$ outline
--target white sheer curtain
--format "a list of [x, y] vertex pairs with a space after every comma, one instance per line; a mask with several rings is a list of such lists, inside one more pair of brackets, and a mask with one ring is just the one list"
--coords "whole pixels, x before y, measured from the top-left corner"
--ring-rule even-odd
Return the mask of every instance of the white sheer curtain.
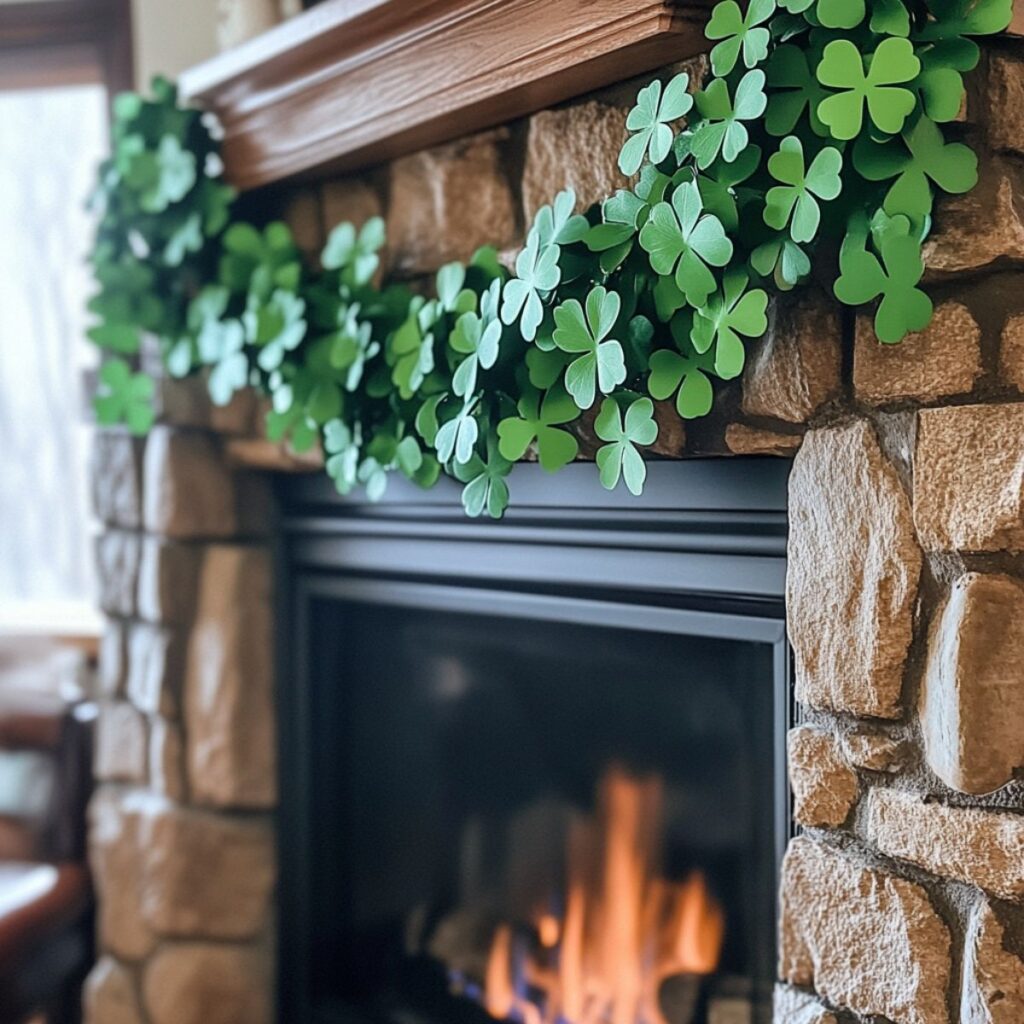
[[[89, 606], [93, 598], [92, 544], [87, 479], [88, 432], [84, 424], [83, 371], [94, 358], [84, 337], [86, 322], [85, 303], [92, 289], [84, 260], [90, 243], [93, 222], [83, 206], [97, 165], [105, 150], [107, 125], [105, 91], [98, 85], [0, 93], [0, 621], [20, 615], [59, 619]], [[54, 628], [68, 628], [69, 623], [54, 620]]]

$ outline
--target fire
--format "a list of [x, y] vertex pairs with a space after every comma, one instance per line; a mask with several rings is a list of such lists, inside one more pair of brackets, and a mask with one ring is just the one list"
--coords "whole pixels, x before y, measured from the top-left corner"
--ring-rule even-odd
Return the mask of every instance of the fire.
[[600, 786], [597, 820], [577, 820], [570, 831], [567, 854], [568, 871], [564, 913], [560, 918], [546, 909], [537, 915], [533, 937], [505, 923], [496, 929], [488, 957], [484, 999], [485, 1008], [494, 1018], [522, 1020], [525, 1024], [668, 1024], [659, 1006], [658, 993], [662, 982], [673, 975], [709, 975], [717, 969], [724, 936], [724, 915], [698, 870], [681, 883], [664, 880], [659, 869], [663, 786], [659, 777], [636, 778], [616, 767], [607, 773]]

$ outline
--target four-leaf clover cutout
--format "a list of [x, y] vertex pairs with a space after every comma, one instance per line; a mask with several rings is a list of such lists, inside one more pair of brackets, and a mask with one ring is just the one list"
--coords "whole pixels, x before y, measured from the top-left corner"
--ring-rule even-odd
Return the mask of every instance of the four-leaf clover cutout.
[[789, 136], [782, 141], [779, 150], [768, 160], [768, 169], [773, 178], [782, 183], [767, 192], [764, 223], [777, 230], [783, 230], [788, 226], [793, 242], [804, 243], [814, 240], [822, 217], [818, 200], [830, 201], [836, 199], [842, 190], [841, 176], [842, 154], [833, 147], [822, 148], [807, 168], [802, 143], [797, 136]]
[[687, 181], [676, 188], [669, 202], [657, 203], [640, 233], [640, 244], [649, 255], [652, 269], [662, 277], [674, 275], [676, 284], [691, 305], [701, 307], [716, 287], [716, 280], [709, 266], [722, 267], [727, 265], [733, 254], [733, 244], [726, 235], [721, 222], [715, 215], [703, 213], [703, 202], [698, 185]]
[[620, 313], [621, 301], [618, 294], [599, 285], [587, 295], [585, 312], [578, 300], [572, 299], [555, 308], [554, 314], [556, 327], [552, 336], [556, 346], [564, 352], [577, 356], [565, 371], [565, 386], [579, 408], [588, 409], [594, 404], [596, 390], [606, 395], [627, 379], [623, 349], [619, 341], [608, 337]]
[[685, 72], [676, 76], [663, 88], [661, 80], [655, 80], [639, 92], [636, 103], [627, 117], [627, 129], [634, 133], [623, 146], [617, 164], [624, 175], [631, 176], [639, 170], [646, 154], [655, 165], [666, 159], [671, 151], [674, 134], [669, 124], [685, 116], [693, 106], [693, 98], [688, 91], [689, 77]]
[[742, 54], [744, 64], [748, 68], [753, 68], [766, 58], [770, 42], [770, 31], [764, 24], [776, 9], [775, 0], [750, 0], [745, 15], [736, 0], [725, 0], [715, 6], [705, 34], [710, 40], [721, 40], [711, 51], [712, 68], [716, 76], [724, 77], [731, 72]]
[[654, 406], [650, 399], [642, 398], [632, 402], [623, 417], [617, 401], [609, 398], [604, 400], [595, 422], [595, 431], [598, 437], [607, 443], [597, 451], [596, 460], [602, 485], [609, 490], [614, 489], [621, 478], [634, 496], [641, 495], [646, 477], [646, 464], [637, 446], [650, 446], [657, 440], [658, 427], [653, 417]]

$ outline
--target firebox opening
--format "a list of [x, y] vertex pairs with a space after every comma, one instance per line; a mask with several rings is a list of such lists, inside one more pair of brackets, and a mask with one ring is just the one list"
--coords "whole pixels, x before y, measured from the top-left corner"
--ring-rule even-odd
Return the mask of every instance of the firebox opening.
[[309, 699], [311, 984], [317, 1022], [363, 1021], [384, 1024], [515, 1021], [525, 1024], [706, 1024], [766, 1021], [773, 943], [773, 656], [770, 644], [623, 629], [612, 619], [592, 625], [490, 616], [485, 598], [456, 611], [321, 598], [311, 602], [308, 629], [318, 651]]

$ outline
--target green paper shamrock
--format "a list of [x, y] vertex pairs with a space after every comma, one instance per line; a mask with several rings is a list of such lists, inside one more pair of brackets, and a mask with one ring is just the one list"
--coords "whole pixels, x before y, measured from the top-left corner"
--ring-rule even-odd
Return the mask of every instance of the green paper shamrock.
[[500, 519], [508, 506], [509, 494], [507, 479], [513, 464], [502, 456], [494, 439], [488, 437], [486, 461], [476, 454], [466, 463], [455, 467], [455, 477], [465, 485], [462, 494], [462, 503], [467, 515], [476, 519], [486, 511], [492, 519]]
[[870, 22], [871, 31], [877, 35], [906, 37], [910, 35], [911, 25], [910, 13], [902, 0], [873, 0], [872, 12]]
[[904, 214], [917, 224], [931, 212], [933, 199], [931, 181], [950, 194], [962, 194], [971, 190], [978, 181], [978, 158], [968, 146], [958, 143], [946, 143], [940, 127], [923, 115], [910, 130], [904, 133], [903, 140], [894, 139], [882, 144], [860, 139], [854, 150], [854, 162], [861, 175], [869, 181], [881, 181], [898, 177], [884, 198], [883, 209], [890, 215]]
[[368, 219], [358, 233], [352, 223], [342, 223], [333, 229], [321, 254], [321, 264], [325, 270], [341, 270], [343, 281], [352, 286], [361, 286], [369, 283], [380, 265], [379, 250], [383, 247], [385, 231], [383, 220], [379, 216]]
[[922, 70], [915, 84], [920, 95], [925, 114], [934, 121], [946, 123], [957, 119], [962, 108], [966, 92], [961, 72], [946, 61], [939, 48], [925, 49], [921, 54]]
[[782, 183], [767, 192], [763, 217], [766, 224], [777, 230], [784, 230], [788, 224], [793, 241], [799, 243], [811, 242], [817, 234], [821, 216], [818, 200], [830, 201], [837, 198], [843, 188], [841, 179], [842, 155], [836, 148], [826, 147], [815, 156], [809, 168], [805, 167], [803, 145], [797, 136], [788, 136], [781, 142], [779, 151], [769, 158], [768, 169], [773, 178]]
[[713, 387], [707, 373], [713, 370], [712, 361], [705, 355], [694, 354], [686, 356], [676, 351], [662, 349], [653, 353], [650, 362], [650, 376], [648, 382], [648, 391], [654, 399], [664, 400], [676, 395], [676, 409], [683, 419], [693, 419], [703, 417], [710, 412], [713, 402]]
[[863, 305], [881, 297], [874, 323], [878, 340], [889, 345], [901, 341], [908, 333], [921, 330], [929, 323], [933, 312], [932, 300], [917, 287], [924, 273], [920, 242], [910, 235], [910, 221], [904, 217], [895, 217], [878, 242], [881, 259], [866, 249], [866, 233], [862, 227], [851, 228], [843, 244], [840, 256], [841, 276], [835, 281], [834, 292], [839, 300], [850, 306]]
[[141, 149], [137, 158], [133, 160], [129, 180], [135, 179], [133, 183], [141, 189], [139, 200], [141, 208], [149, 213], [162, 213], [172, 204], [181, 201], [187, 194], [196, 182], [196, 159], [194, 154], [183, 149], [179, 140], [171, 135], [164, 135], [155, 152]]
[[934, 41], [954, 44], [954, 48], [959, 54], [958, 69], [964, 71], [971, 70], [977, 63], [981, 52], [974, 41], [962, 37], [996, 34], [1005, 30], [1011, 22], [1013, 13], [1013, 0], [929, 0], [928, 5], [934, 18], [925, 23], [915, 35], [923, 41]]
[[775, 0], [750, 0], [745, 16], [736, 0], [724, 0], [715, 6], [710, 20], [705, 30], [706, 37], [711, 40], [721, 40], [711, 51], [711, 61], [714, 74], [720, 77], [727, 76], [736, 65], [742, 51], [743, 61], [747, 68], [753, 68], [767, 57], [771, 36], [764, 24], [774, 12], [776, 7]]
[[249, 361], [244, 351], [245, 333], [242, 324], [237, 319], [219, 322], [220, 329], [217, 333], [217, 341], [218, 351], [211, 370], [208, 380], [208, 391], [214, 403], [219, 406], [227, 405], [236, 392], [242, 389], [248, 383], [249, 369]]
[[716, 287], [716, 280], [708, 266], [725, 267], [733, 256], [733, 245], [726, 235], [720, 220], [712, 214], [703, 214], [703, 202], [698, 186], [692, 182], [687, 182], [675, 188], [670, 203], [663, 202], [654, 207], [640, 234], [640, 244], [649, 255], [651, 267], [660, 276], [666, 277], [674, 274], [675, 282], [692, 306], [702, 306]]
[[639, 496], [642, 492], [646, 477], [646, 464], [637, 446], [650, 446], [657, 440], [658, 427], [653, 417], [654, 406], [650, 399], [642, 398], [631, 403], [623, 418], [619, 407], [615, 400], [608, 398], [603, 401], [598, 415], [595, 420], [595, 431], [598, 437], [607, 443], [598, 450], [596, 460], [602, 485], [612, 491], [622, 478], [632, 495]]
[[914, 92], [899, 85], [915, 80], [922, 66], [909, 39], [887, 38], [881, 42], [870, 57], [865, 72], [865, 60], [855, 44], [847, 39], [835, 40], [827, 45], [817, 72], [818, 79], [823, 85], [840, 91], [822, 101], [818, 108], [818, 115], [830, 129], [833, 137], [843, 140], [857, 138], [863, 125], [865, 103], [872, 122], [885, 133], [895, 134], [901, 131], [905, 121], [915, 106]]
[[480, 313], [466, 312], [460, 316], [448, 341], [452, 350], [467, 357], [458, 364], [452, 379], [452, 388], [455, 394], [461, 397], [469, 396], [475, 389], [479, 369], [487, 370], [493, 367], [498, 359], [502, 328], [498, 313], [501, 286], [500, 281], [494, 280], [480, 298]]
[[242, 319], [247, 341], [261, 348], [256, 359], [260, 367], [268, 372], [277, 369], [283, 361], [287, 352], [294, 350], [302, 341], [306, 334], [305, 301], [297, 295], [282, 289], [276, 289], [266, 302], [261, 302], [255, 295], [251, 295]]
[[463, 287], [466, 280], [466, 269], [463, 264], [455, 262], [443, 266], [438, 272], [436, 278], [437, 301], [442, 311], [458, 315], [476, 309], [476, 296], [474, 292]]
[[330, 337], [330, 347], [329, 362], [334, 369], [346, 371], [345, 389], [350, 392], [356, 391], [363, 378], [367, 362], [379, 354], [381, 345], [373, 337], [373, 325], [368, 322], [360, 322], [359, 317], [361, 308], [359, 304], [354, 304], [339, 312], [339, 318], [342, 322], [340, 330]]
[[501, 420], [498, 425], [499, 451], [503, 458], [515, 463], [524, 456], [531, 444], [535, 443], [540, 466], [547, 472], [555, 472], [573, 460], [579, 451], [575, 437], [558, 427], [576, 419], [579, 414], [578, 408], [568, 393], [558, 388], [554, 388], [541, 398], [540, 392], [527, 392], [518, 402], [519, 417], [511, 417]]
[[701, 169], [708, 169], [720, 153], [727, 162], [734, 162], [748, 145], [749, 134], [744, 122], [758, 119], [765, 111], [767, 99], [764, 89], [766, 79], [763, 71], [757, 69], [746, 72], [736, 87], [734, 97], [730, 97], [728, 83], [723, 79], [715, 79], [696, 98], [697, 108], [704, 119], [694, 132], [691, 145], [692, 155]]
[[838, 29], [853, 29], [863, 22], [866, 11], [865, 0], [818, 0], [816, 10], [819, 21], [827, 28]]
[[134, 373], [124, 360], [113, 359], [104, 363], [98, 375], [99, 388], [93, 402], [98, 422], [103, 425], [125, 423], [133, 434], [142, 435], [148, 432], [154, 422], [155, 414], [152, 403], [154, 392], [154, 383], [151, 377], [142, 373]]
[[527, 341], [533, 341], [544, 316], [542, 297], [556, 288], [561, 278], [558, 262], [559, 250], [557, 245], [550, 243], [540, 248], [538, 235], [531, 231], [526, 245], [517, 258], [516, 265], [517, 276], [505, 283], [501, 312], [501, 321], [510, 326], [519, 321], [522, 337]]
[[636, 103], [627, 117], [627, 129], [634, 133], [622, 147], [617, 164], [624, 175], [631, 176], [638, 172], [646, 154], [654, 165], [663, 162], [670, 153], [674, 136], [670, 124], [686, 115], [693, 106], [693, 98], [688, 91], [690, 77], [685, 73], [675, 76], [664, 88], [660, 80], [655, 80], [639, 92]]
[[325, 424], [323, 431], [323, 442], [326, 455], [325, 469], [335, 484], [337, 491], [344, 495], [349, 494], [357, 484], [360, 453], [358, 429], [354, 430], [346, 423], [338, 418]]
[[623, 349], [619, 341], [608, 337], [619, 315], [621, 304], [620, 296], [598, 285], [587, 295], [585, 312], [579, 301], [572, 299], [554, 308], [556, 327], [552, 337], [559, 350], [578, 356], [566, 369], [565, 386], [579, 408], [588, 409], [594, 404], [596, 390], [606, 395], [625, 380], [626, 372]]
[[425, 302], [420, 296], [411, 303], [407, 318], [391, 337], [386, 345], [392, 369], [391, 380], [398, 387], [400, 396], [404, 399], [411, 399], [426, 377], [434, 368], [434, 339], [433, 330], [437, 316], [437, 304]]
[[544, 204], [537, 212], [530, 232], [536, 235], [540, 249], [552, 244], [557, 246], [568, 245], [583, 240], [589, 230], [589, 224], [584, 216], [574, 213], [576, 198], [574, 190], [569, 188], [559, 192], [552, 204]]
[[798, 45], [786, 44], [775, 49], [767, 66], [767, 84], [770, 90], [765, 121], [765, 127], [769, 134], [778, 137], [788, 135], [795, 129], [804, 113], [808, 113], [811, 129], [817, 135], [826, 137], [831, 133], [818, 117], [818, 106], [829, 94], [817, 79], [812, 71], [807, 54]]
[[294, 403], [287, 412], [269, 411], [266, 417], [266, 434], [268, 439], [275, 442], [282, 442], [287, 440], [292, 450], [298, 454], [310, 451], [316, 443], [319, 435], [317, 425], [308, 417], [300, 403]]
[[732, 271], [726, 275], [721, 292], [713, 296], [707, 307], [697, 311], [691, 336], [692, 343], [698, 354], [705, 354], [715, 345], [715, 373], [725, 381], [737, 377], [742, 371], [745, 360], [745, 349], [740, 336], [755, 338], [762, 336], [767, 329], [766, 313], [768, 297], [762, 289], [747, 290], [748, 276], [741, 271]]
[[811, 262], [805, 251], [788, 237], [779, 236], [759, 246], [751, 253], [750, 260], [751, 267], [763, 277], [771, 277], [780, 291], [789, 291], [810, 274]]
[[476, 399], [465, 403], [455, 416], [442, 425], [437, 431], [434, 443], [440, 463], [448, 463], [454, 459], [456, 464], [466, 464], [473, 456], [473, 451], [479, 435], [479, 424], [474, 414], [477, 406]]

